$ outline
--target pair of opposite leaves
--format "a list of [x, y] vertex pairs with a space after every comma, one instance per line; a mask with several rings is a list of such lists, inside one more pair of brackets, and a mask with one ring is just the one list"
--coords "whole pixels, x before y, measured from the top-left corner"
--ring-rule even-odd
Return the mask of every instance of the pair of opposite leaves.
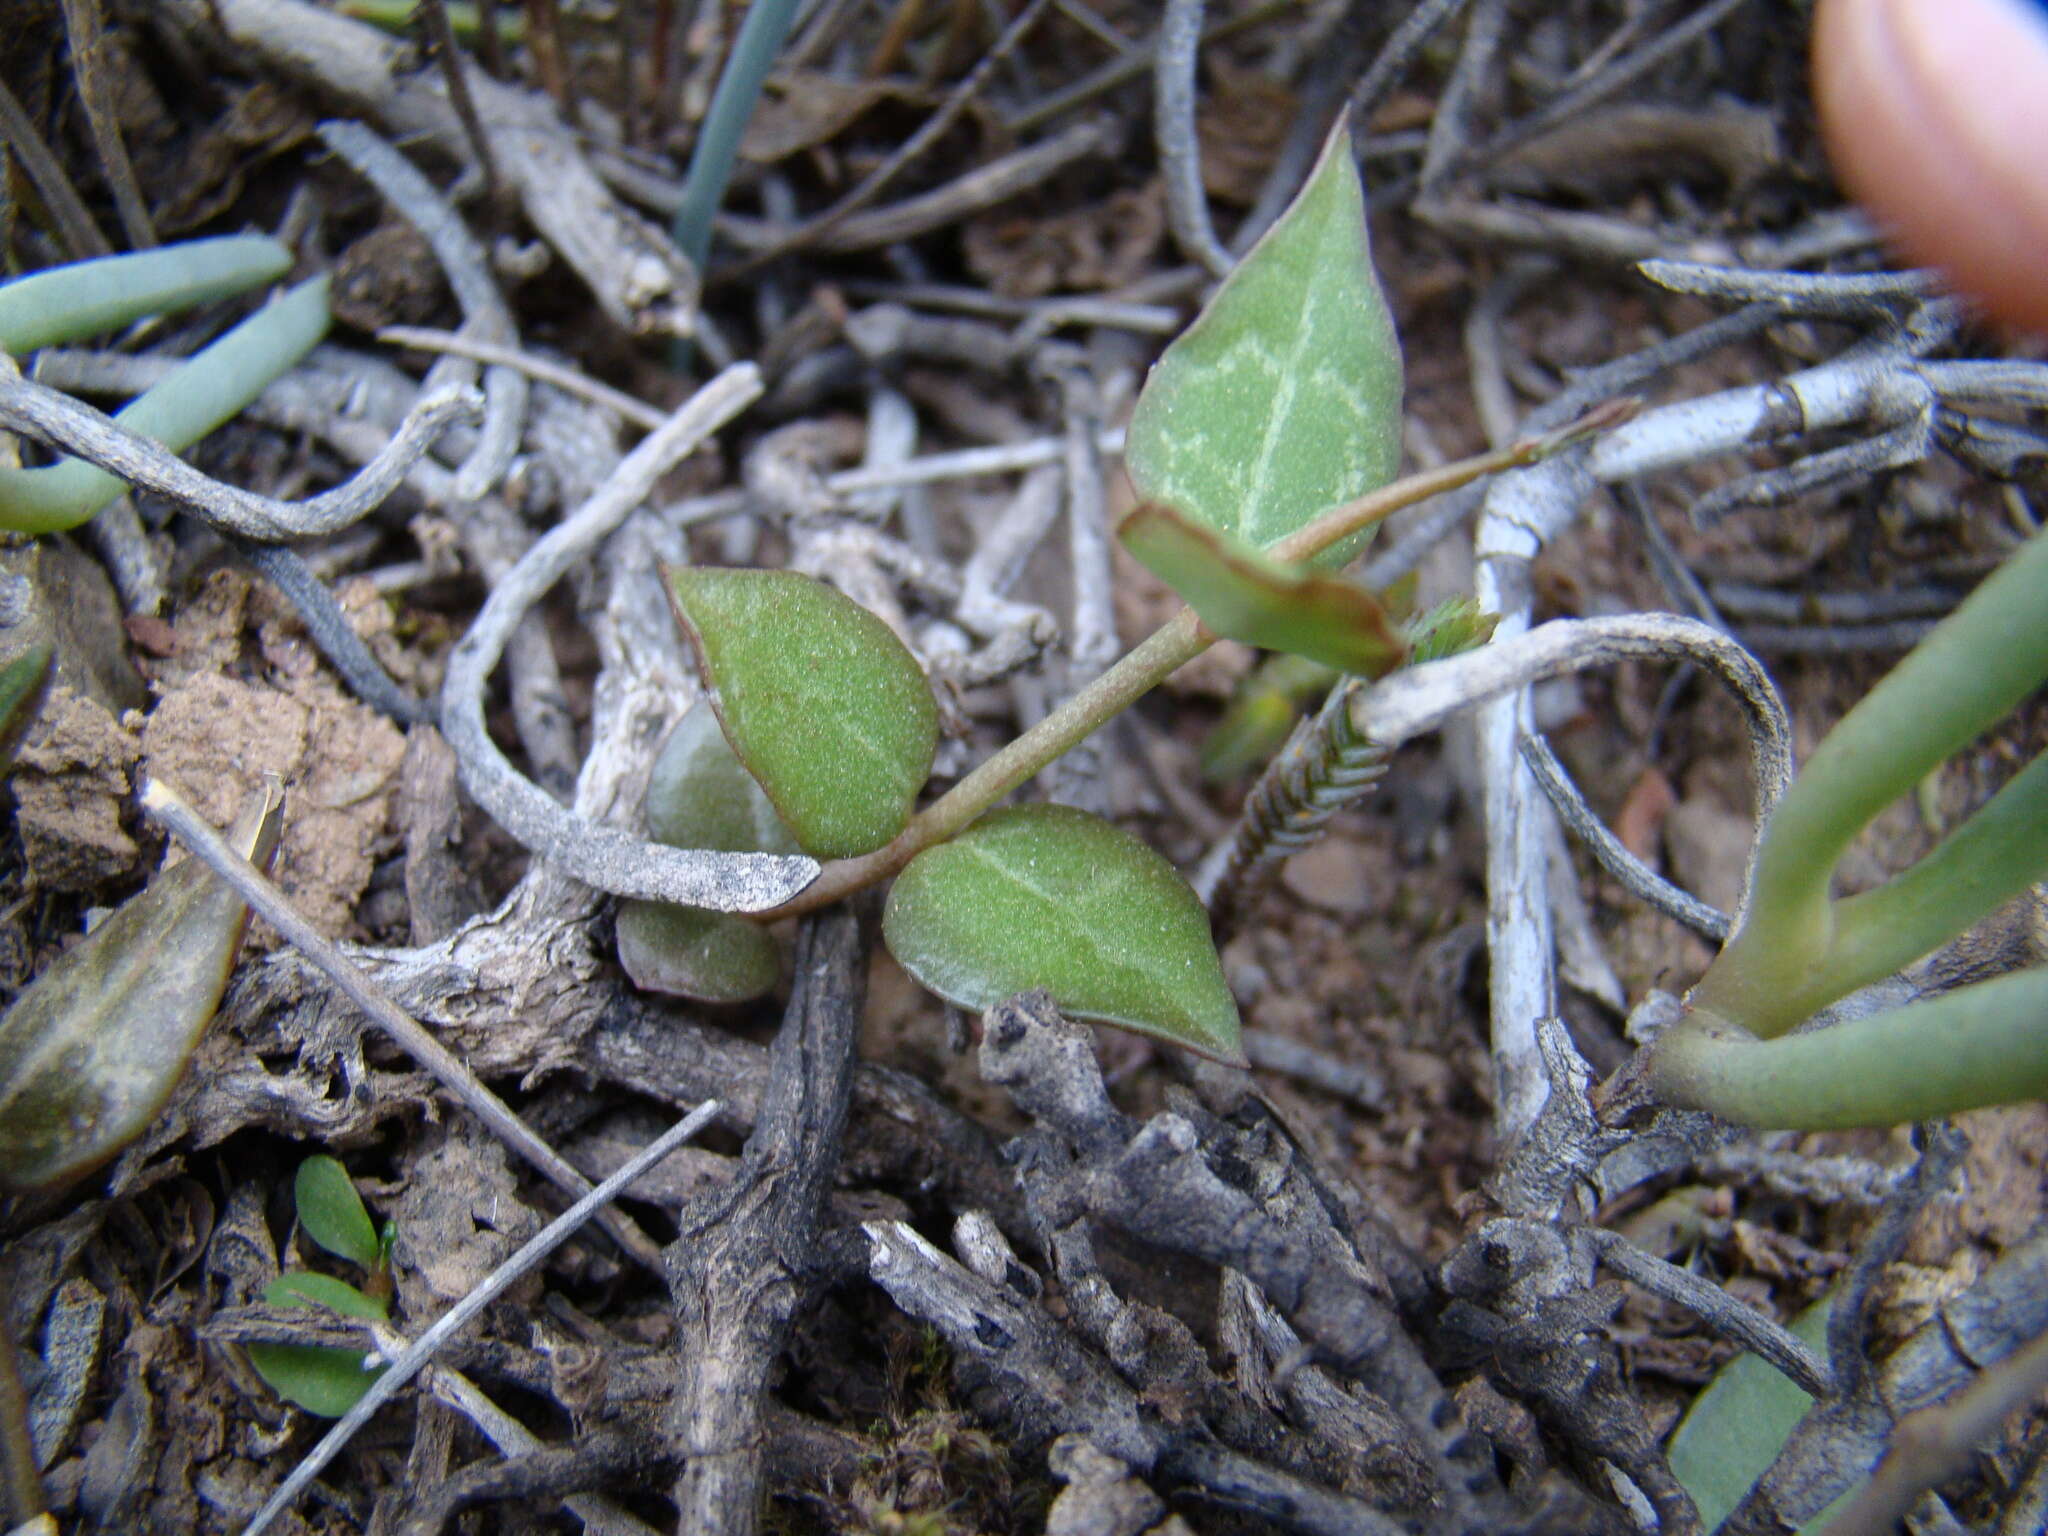
[[[1322, 513], [1390, 482], [1399, 462], [1401, 363], [1391, 320], [1370, 263], [1361, 193], [1347, 137], [1334, 132], [1301, 194], [1153, 368], [1129, 426], [1125, 463], [1143, 502], [1119, 531], [1132, 553], [1177, 589], [1215, 633], [1375, 676], [1401, 663], [1411, 648], [1372, 595], [1321, 570], [1356, 553], [1369, 529], [1321, 553], [1313, 566], [1282, 563], [1263, 552]], [[677, 611], [696, 651], [714, 710], [687, 715], [662, 754], [648, 797], [650, 835], [682, 847], [852, 857], [885, 845], [908, 823], [937, 746], [937, 713], [918, 663], [878, 618], [829, 588], [791, 572], [691, 568], [671, 573]], [[1239, 1021], [1198, 900], [1173, 868], [1134, 837], [1078, 810], [1039, 804], [991, 812], [959, 837], [919, 854], [895, 880], [883, 932], [894, 956], [923, 984], [959, 1006], [983, 1009], [1020, 990], [1043, 985], [1068, 1011], [1170, 1039], [1221, 1059], [1240, 1060]], [[760, 926], [727, 914], [628, 903], [619, 919], [622, 958], [640, 983], [719, 1001], [754, 996], [774, 985], [777, 952]]]

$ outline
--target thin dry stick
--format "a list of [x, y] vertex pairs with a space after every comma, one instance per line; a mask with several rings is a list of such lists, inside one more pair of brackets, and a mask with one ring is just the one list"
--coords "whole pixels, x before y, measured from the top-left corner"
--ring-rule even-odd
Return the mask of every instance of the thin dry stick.
[[1828, 1363], [1806, 1342], [1767, 1315], [1747, 1305], [1711, 1281], [1638, 1248], [1619, 1233], [1596, 1227], [1583, 1229], [1603, 1265], [1652, 1294], [1686, 1308], [1716, 1332], [1769, 1362], [1815, 1399], [1825, 1399], [1835, 1394], [1836, 1382]]
[[[229, 846], [221, 836], [176, 790], [159, 777], [146, 779], [140, 795], [141, 808], [178, 837], [315, 966], [393, 1042], [551, 1182], [573, 1196], [587, 1195], [591, 1184], [528, 1127], [427, 1030], [396, 1005], [330, 941], [313, 929], [269, 879]], [[659, 1248], [624, 1213], [608, 1212], [599, 1220], [625, 1249], [657, 1275], [664, 1274]]]
[[1744, 709], [1751, 742], [1758, 820], [1763, 821], [1792, 779], [1789, 721], [1768, 674], [1750, 654], [1723, 633], [1695, 620], [1669, 614], [1646, 613], [1579, 620], [1554, 620], [1516, 636], [1458, 656], [1397, 672], [1356, 695], [1352, 702], [1353, 727], [1370, 739], [1394, 746], [1437, 728], [1473, 705], [1543, 679], [1627, 659], [1689, 660], [1711, 669], [1727, 683]]
[[344, 485], [297, 503], [282, 501], [221, 483], [193, 468], [159, 443], [132, 432], [93, 407], [23, 377], [13, 360], [0, 355], [0, 423], [67, 451], [123, 479], [175, 499], [217, 528], [260, 542], [280, 542], [338, 532], [363, 518], [395, 490], [411, 467], [452, 421], [476, 415], [481, 400], [472, 389], [452, 389], [424, 394], [385, 448]]
[[[508, 1459], [522, 1457], [543, 1449], [546, 1444], [457, 1370], [437, 1363], [425, 1371], [424, 1386], [434, 1397], [466, 1417]], [[656, 1536], [656, 1532], [610, 1497], [595, 1493], [572, 1494], [562, 1499], [563, 1506], [585, 1523], [586, 1530], [597, 1536]]]
[[1502, 129], [1476, 151], [1472, 159], [1477, 163], [1489, 163], [1544, 131], [1618, 93], [1663, 60], [1716, 27], [1746, 0], [1711, 0], [1659, 36], [1587, 81], [1556, 97], [1536, 111]]
[[1196, 124], [1196, 79], [1204, 6], [1203, 0], [1168, 0], [1159, 25], [1154, 65], [1154, 135], [1165, 184], [1170, 227], [1182, 251], [1219, 279], [1230, 272], [1234, 260], [1217, 239], [1206, 202]]
[[[517, 328], [483, 249], [459, 215], [405, 156], [361, 123], [333, 121], [320, 125], [320, 137], [332, 150], [376, 188], [431, 247], [465, 316], [464, 330], [489, 343], [517, 344]], [[456, 472], [452, 490], [461, 501], [479, 500], [503, 479], [520, 447], [529, 401], [527, 382], [519, 371], [493, 366], [484, 372], [485, 413], [469, 456]], [[422, 386], [427, 391], [452, 382], [473, 383], [475, 370], [450, 356], [436, 363]]]
[[463, 70], [463, 62], [452, 25], [443, 0], [418, 0], [414, 16], [424, 18], [431, 41], [431, 51], [436, 57], [445, 79], [451, 104], [461, 122], [482, 174], [487, 201], [496, 204], [499, 183], [495, 161], [487, 138], [483, 132]]
[[1046, 9], [1049, 0], [1031, 0], [949, 95], [946, 101], [906, 140], [858, 184], [834, 204], [767, 250], [757, 252], [718, 274], [721, 280], [742, 276], [782, 256], [812, 246], [851, 215], [869, 204], [908, 166], [957, 121], [999, 63], [1024, 39]]
[[155, 248], [158, 243], [153, 224], [121, 135], [113, 93], [104, 55], [104, 29], [99, 0], [64, 0], [66, 27], [71, 47], [73, 70], [90, 131], [129, 244], [136, 248]]
[[393, 325], [377, 331], [376, 340], [417, 350], [452, 354], [513, 369], [614, 412], [635, 425], [652, 431], [668, 419], [664, 412], [575, 369], [526, 351], [443, 330]]
[[1598, 818], [1542, 735], [1533, 733], [1522, 740], [1522, 755], [1560, 819], [1592, 852], [1597, 862], [1635, 896], [1717, 944], [1725, 941], [1733, 927], [1728, 915], [1665, 879], [1629, 850]]
[[535, 1235], [406, 1348], [371, 1385], [367, 1392], [309, 1453], [245, 1527], [243, 1536], [259, 1536], [336, 1456], [356, 1431], [405, 1386], [447, 1340], [518, 1280], [531, 1271], [643, 1173], [688, 1141], [720, 1112], [721, 1104], [713, 1099], [701, 1105]]
[[[1003, 120], [1004, 128], [1019, 135], [1041, 126], [1094, 99], [1141, 77], [1151, 67], [1157, 38], [1127, 49], [1122, 55], [1081, 80], [1050, 95], [1030, 107]], [[1299, 0], [1266, 0], [1209, 28], [1201, 40], [1206, 43], [1232, 36], [1293, 12], [1299, 9]]]
[[1648, 280], [1667, 290], [1734, 303], [1766, 303], [1803, 315], [1859, 318], [1912, 301], [1931, 297], [1943, 290], [1940, 275], [1929, 268], [1853, 274], [1826, 274], [1719, 267], [1699, 263], [1657, 258], [1636, 263], [1637, 270]]
[[4, 80], [0, 78], [0, 136], [15, 153], [57, 225], [58, 232], [74, 261], [113, 254], [113, 249], [94, 222], [59, 161], [46, 146], [27, 113]]

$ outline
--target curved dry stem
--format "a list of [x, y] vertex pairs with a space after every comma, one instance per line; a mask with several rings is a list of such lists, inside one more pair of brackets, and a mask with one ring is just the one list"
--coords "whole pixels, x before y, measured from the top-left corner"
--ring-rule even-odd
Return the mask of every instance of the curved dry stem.
[[[361, 123], [333, 121], [320, 125], [319, 135], [330, 148], [375, 187], [430, 245], [466, 318], [462, 334], [485, 343], [517, 345], [517, 330], [485, 254], [462, 220], [410, 161]], [[460, 501], [480, 499], [502, 480], [519, 448], [526, 417], [529, 389], [524, 372], [495, 364], [483, 372], [485, 408], [471, 453], [456, 472], [453, 489]], [[434, 364], [421, 388], [427, 392], [451, 383], [474, 384], [475, 368], [450, 356]]]
[[[221, 483], [186, 464], [161, 443], [135, 433], [128, 425], [68, 396], [23, 378], [11, 360], [0, 358], [0, 423], [66, 450], [111, 475], [178, 500], [213, 527], [259, 542], [279, 542], [337, 532], [360, 520], [388, 497], [447, 424], [473, 413], [481, 402], [472, 390], [452, 390], [424, 395], [389, 444], [353, 478], [333, 490], [299, 502], [281, 501]], [[74, 516], [76, 502], [67, 501], [59, 519], [11, 522], [21, 532], [43, 532], [78, 524], [97, 507]], [[150, 396], [178, 385], [182, 369], [159, 384]], [[46, 470], [9, 472], [18, 476], [67, 471], [62, 465]]]
[[494, 587], [468, 633], [451, 654], [443, 690], [442, 730], [459, 760], [463, 782], [479, 804], [515, 839], [577, 880], [617, 895], [732, 911], [757, 911], [784, 902], [811, 883], [819, 867], [812, 859], [671, 849], [586, 822], [568, 812], [512, 766], [488, 736], [483, 710], [484, 688], [518, 622], [573, 564], [585, 557], [645, 499], [660, 476], [760, 395], [759, 370], [742, 363], [719, 374], [631, 452], [590, 499], [530, 548]]

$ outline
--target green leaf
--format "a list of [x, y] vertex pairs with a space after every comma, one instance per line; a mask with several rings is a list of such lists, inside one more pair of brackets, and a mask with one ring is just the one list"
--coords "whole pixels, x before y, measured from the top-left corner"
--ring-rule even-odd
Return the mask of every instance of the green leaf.
[[[648, 831], [653, 839], [673, 846], [731, 852], [798, 853], [797, 843], [756, 781], [746, 771], [727, 742], [714, 711], [709, 706], [690, 709], [671, 732], [651, 771], [645, 806]], [[643, 989], [713, 1003], [741, 1003], [772, 990], [780, 974], [779, 946], [765, 928], [735, 915], [669, 903], [626, 901], [619, 908], [616, 929], [620, 962], [635, 985]]]
[[337, 1419], [352, 1409], [386, 1367], [364, 1370], [365, 1353], [331, 1346], [251, 1343], [246, 1350], [252, 1365], [279, 1396], [314, 1415]]
[[[248, 1357], [264, 1380], [285, 1399], [316, 1415], [338, 1418], [350, 1410], [386, 1367], [364, 1370], [365, 1352], [333, 1346], [258, 1343], [247, 1346]], [[388, 1307], [339, 1279], [314, 1272], [294, 1271], [279, 1276], [264, 1289], [262, 1300], [275, 1306], [324, 1308], [348, 1317], [378, 1322], [388, 1317]]]
[[[1775, 1459], [1813, 1401], [1805, 1391], [1760, 1357], [1746, 1352], [1732, 1358], [1697, 1397], [1672, 1436], [1667, 1449], [1671, 1470], [1699, 1508], [1703, 1529], [1714, 1530]], [[1830, 1297], [1824, 1296], [1791, 1323], [1791, 1331], [1810, 1345], [1825, 1350]]]
[[957, 838], [918, 854], [897, 879], [885, 910], [884, 935], [893, 956], [923, 985], [960, 1006], [982, 1010], [1023, 990], [1044, 986], [1065, 1011], [1163, 1038], [1224, 1062], [1243, 1064], [1239, 1018], [1213, 945], [1206, 911], [1173, 867], [1135, 837], [1088, 813], [1054, 804], [996, 810]]
[[[114, 419], [133, 433], [152, 438], [174, 451], [182, 451], [236, 415], [315, 346], [329, 329], [328, 278], [324, 274], [295, 287], [189, 358], [118, 412]], [[65, 458], [39, 469], [0, 468], [0, 527], [31, 534], [66, 530], [85, 522], [128, 487], [120, 478], [81, 459]]]
[[670, 733], [651, 770], [644, 806], [648, 833], [654, 840], [675, 847], [731, 852], [799, 853], [798, 844], [758, 783], [742, 765], [727, 740], [714, 708], [697, 706], [686, 713]]
[[1379, 678], [1403, 663], [1409, 648], [1376, 598], [1359, 585], [1306, 566], [1277, 562], [1225, 534], [1195, 524], [1161, 503], [1140, 504], [1124, 521], [1118, 533], [1134, 556], [1177, 590], [1209, 629], [1230, 639], [1315, 660], [1343, 672]]
[[353, 1285], [334, 1277], [311, 1271], [289, 1271], [271, 1281], [263, 1293], [263, 1300], [270, 1305], [324, 1308], [346, 1317], [380, 1322], [388, 1317], [388, 1307], [382, 1302], [365, 1294]]
[[1204, 780], [1213, 783], [1227, 782], [1263, 764], [1285, 743], [1304, 705], [1325, 694], [1341, 675], [1333, 669], [1302, 657], [1283, 654], [1268, 658], [1238, 684], [1224, 713], [1202, 742], [1200, 758]]
[[0, 776], [11, 770], [17, 748], [39, 712], [55, 673], [55, 647], [50, 641], [44, 640], [25, 649], [0, 669]]
[[[0, 1183], [19, 1189], [63, 1185], [106, 1161], [143, 1132], [172, 1091], [225, 988], [247, 919], [243, 901], [196, 858], [189, 858], [158, 877], [50, 965], [0, 1019]], [[263, 866], [276, 847], [281, 799], [271, 793], [251, 803], [230, 838], [251, 861]]]
[[331, 1156], [317, 1155], [302, 1161], [295, 1179], [295, 1201], [300, 1223], [306, 1236], [328, 1252], [368, 1270], [376, 1268], [379, 1252], [376, 1230], [344, 1166]]
[[[1401, 360], [1393, 324], [1371, 264], [1361, 193], [1348, 134], [1339, 126], [1295, 202], [1227, 277], [1197, 320], [1164, 352], [1141, 393], [1128, 429], [1125, 462], [1141, 498], [1170, 505], [1197, 522], [1261, 550], [1301, 527], [1320, 511], [1389, 484], [1399, 467], [1401, 422]], [[1352, 557], [1371, 535], [1367, 529], [1317, 558], [1332, 567]]]
[[889, 843], [908, 821], [936, 751], [938, 711], [917, 661], [878, 617], [820, 582], [792, 572], [676, 567], [668, 575], [679, 617], [693, 645], [725, 735], [805, 852], [820, 858], [853, 857]]
[[626, 901], [619, 906], [616, 927], [620, 962], [633, 984], [642, 989], [709, 1003], [740, 1003], [772, 992], [780, 976], [780, 947], [767, 929], [737, 915], [658, 902]]
[[1487, 612], [1471, 597], [1453, 597], [1442, 602], [1426, 614], [1409, 622], [1405, 629], [1410, 650], [1409, 665], [1420, 665], [1454, 656], [1486, 644], [1491, 638], [1499, 623], [1499, 615]]
[[19, 357], [36, 348], [108, 332], [148, 315], [184, 310], [286, 276], [294, 260], [290, 249], [270, 237], [241, 235], [182, 242], [151, 251], [97, 258], [49, 268], [0, 286], [0, 347]]

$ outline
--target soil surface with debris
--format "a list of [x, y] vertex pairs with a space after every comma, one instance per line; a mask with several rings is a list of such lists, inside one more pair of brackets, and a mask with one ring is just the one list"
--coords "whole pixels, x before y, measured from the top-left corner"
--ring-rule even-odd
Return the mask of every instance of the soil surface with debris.
[[[1285, 204], [1340, 109], [1352, 112], [1377, 264], [1405, 348], [1407, 469], [1499, 447], [1586, 378], [1741, 308], [1648, 282], [1636, 260], [1863, 274], [1894, 263], [1827, 175], [1806, 90], [1802, 8], [1766, 4], [959, 3], [807, 4], [751, 117], [701, 274], [665, 236], [742, 6], [485, 6], [457, 17], [463, 99], [430, 11], [300, 0], [16, 0], [0, 43], [3, 83], [106, 248], [264, 230], [333, 282], [333, 331], [292, 378], [186, 456], [216, 480], [291, 502], [356, 475], [431, 384], [479, 384], [497, 402], [512, 371], [379, 338], [392, 325], [464, 331], [632, 398], [532, 379], [488, 482], [472, 483], [488, 425], [454, 427], [359, 521], [291, 546], [415, 720], [366, 702], [299, 605], [202, 517], [142, 489], [82, 529], [0, 549], [0, 663], [51, 637], [58, 670], [15, 759], [0, 881], [0, 1002], [184, 854], [137, 798], [159, 780], [223, 827], [275, 776], [286, 797], [272, 877], [291, 906], [589, 1181], [604, 1178], [704, 1099], [723, 1104], [714, 1126], [630, 1185], [610, 1230], [587, 1226], [488, 1305], [278, 1516], [272, 1531], [1375, 1532], [1703, 1530], [1665, 1437], [1737, 1347], [1693, 1307], [1594, 1264], [1594, 1228], [1784, 1324], [1833, 1290], [1868, 1305], [1829, 1368], [1876, 1381], [1939, 1336], [1964, 1360], [1993, 1300], [2019, 1344], [2048, 1328], [2048, 1107], [2029, 1103], [1893, 1131], [1693, 1137], [1634, 1178], [1578, 1182], [1541, 1210], [1500, 1180], [1513, 1148], [1491, 1015], [1486, 787], [1472, 714], [1402, 747], [1320, 838], [1215, 909], [1221, 962], [1248, 1031], [1248, 1075], [1021, 1000], [968, 1020], [917, 985], [880, 945], [872, 897], [778, 926], [783, 981], [759, 1002], [706, 1006], [637, 989], [618, 962], [616, 901], [530, 849], [471, 793], [481, 774], [638, 839], [654, 752], [702, 691], [662, 593], [662, 563], [786, 566], [834, 581], [909, 642], [940, 698], [942, 789], [1174, 613], [1179, 599], [1105, 538], [1134, 498], [1112, 447], [1148, 368], [1213, 287], [1165, 190], [1179, 160], [1233, 255]], [[327, 1431], [251, 1366], [250, 1345], [372, 1347], [364, 1325], [263, 1299], [281, 1271], [366, 1279], [300, 1228], [292, 1176], [316, 1152], [339, 1158], [391, 1243], [388, 1346], [418, 1337], [571, 1201], [261, 919], [187, 1068], [141, 1137], [78, 1181], [0, 1202], [0, 1280], [43, 1497], [61, 1532], [239, 1532]], [[1813, 490], [1777, 472], [1899, 428], [1861, 419], [1596, 485], [1528, 568], [1530, 620], [1677, 611], [1732, 633], [1776, 680], [1801, 759], [1922, 633], [2033, 531], [2042, 456], [2019, 411], [1934, 410], [1914, 453], [1864, 456]], [[1743, 709], [1703, 668], [1633, 660], [1539, 683], [1526, 713], [1626, 849], [1723, 914], [1739, 909], [1757, 802]], [[1219, 721], [1267, 676], [1256, 653], [1224, 641], [1024, 793], [1105, 813], [1192, 875], [1242, 816], [1257, 773], [1205, 773]], [[1717, 947], [1558, 840], [1554, 1007], [1594, 1084], [1631, 1059], [1630, 1009], [1695, 982]], [[669, 413], [732, 362], [759, 365], [761, 398], [674, 469], [521, 615], [480, 705], [499, 769], [453, 723], [442, 686], [483, 604]], [[2040, 361], [1938, 295], [1773, 316], [1606, 388], [1658, 407], [1819, 367], [1847, 351]], [[1909, 868], [2048, 744], [2038, 699], [1877, 819], [1839, 871], [1852, 892]], [[1912, 1530], [2007, 1532], [2048, 1503], [2048, 1418], [2035, 1401], [1923, 1496]], [[1863, 1381], [1823, 1413], [1727, 1529], [1791, 1530], [1867, 1469], [1890, 1430]], [[1474, 498], [1400, 514], [1366, 559], [1413, 611], [1474, 589]], [[186, 355], [254, 306], [245, 298], [22, 361], [33, 376], [112, 410], [95, 355]], [[0, 250], [11, 276], [89, 254], [20, 146], [0, 157]], [[459, 271], [322, 123], [366, 123], [468, 235]], [[2040, 962], [2048, 933], [2040, 891], [1936, 961], [1951, 978]], [[1202, 25], [1192, 133], [1153, 111], [1161, 9]], [[896, 472], [906, 461], [993, 447], [1008, 461]]]

